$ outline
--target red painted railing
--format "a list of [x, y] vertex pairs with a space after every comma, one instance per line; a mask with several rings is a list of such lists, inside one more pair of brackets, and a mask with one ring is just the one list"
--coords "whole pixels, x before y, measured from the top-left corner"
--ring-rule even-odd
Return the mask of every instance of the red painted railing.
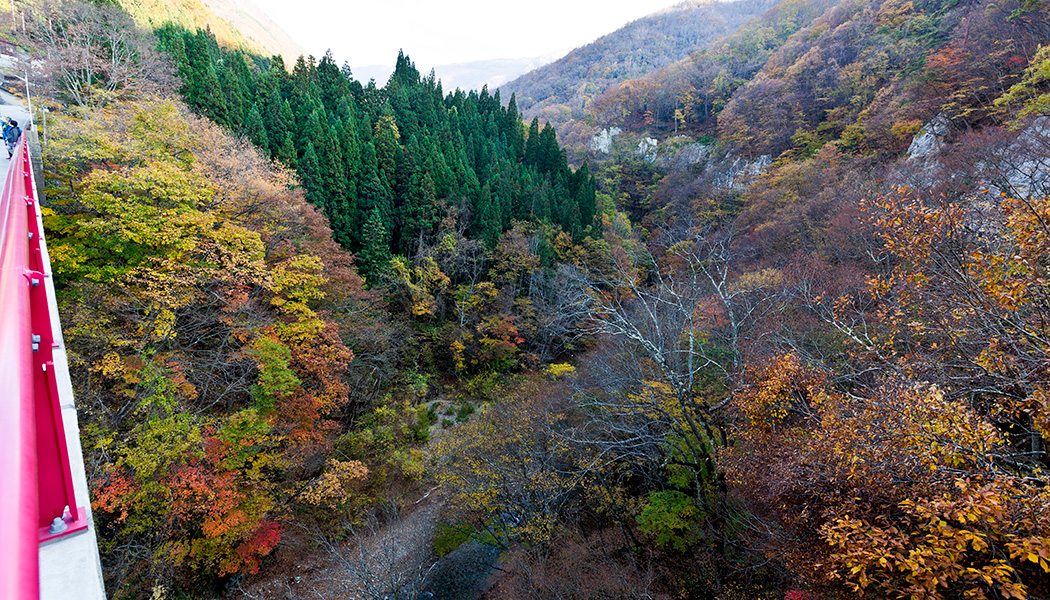
[[42, 542], [87, 528], [85, 509], [76, 504], [53, 360], [55, 342], [45, 283], [49, 271], [42, 239], [43, 232], [25, 135], [18, 145], [0, 199], [0, 599], [39, 598], [38, 545]]

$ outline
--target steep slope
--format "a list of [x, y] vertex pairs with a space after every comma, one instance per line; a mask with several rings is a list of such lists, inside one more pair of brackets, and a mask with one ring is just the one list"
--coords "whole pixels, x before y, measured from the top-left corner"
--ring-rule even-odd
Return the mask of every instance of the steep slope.
[[286, 63], [290, 64], [300, 55], [306, 54], [303, 48], [288, 35], [279, 25], [274, 22], [250, 0], [204, 0], [205, 4], [219, 17], [229, 23], [251, 41], [262, 47], [269, 55], [278, 54], [282, 56]]
[[265, 56], [280, 54], [289, 65], [304, 52], [289, 36], [248, 0], [119, 0], [119, 4], [135, 21], [140, 27], [153, 30], [170, 23], [190, 30], [209, 29], [220, 44]]
[[887, 1], [830, 3], [785, 1], [716, 46], [639, 79], [618, 84], [594, 103], [598, 124], [657, 135], [686, 130], [698, 136], [711, 135], [752, 155], [769, 154], [774, 158], [790, 149], [792, 156], [810, 156], [825, 143], [839, 140], [846, 150], [896, 155], [904, 150], [921, 125], [942, 112], [952, 130], [966, 130], [995, 120], [992, 104], [1018, 77], [1037, 48], [1050, 34], [1043, 10], [1015, 12], [1016, 4], [978, 11], [971, 6], [946, 1], [908, 2]]
[[560, 60], [515, 79], [500, 88], [503, 98], [516, 93], [518, 106], [527, 117], [537, 117], [553, 124], [566, 145], [580, 144], [592, 130], [584, 124], [592, 100], [617, 82], [637, 78], [704, 48], [711, 42], [736, 30], [740, 25], [772, 4], [771, 0], [738, 0], [734, 2], [713, 2], [701, 0], [691, 0], [632, 22], [590, 44], [574, 50]]

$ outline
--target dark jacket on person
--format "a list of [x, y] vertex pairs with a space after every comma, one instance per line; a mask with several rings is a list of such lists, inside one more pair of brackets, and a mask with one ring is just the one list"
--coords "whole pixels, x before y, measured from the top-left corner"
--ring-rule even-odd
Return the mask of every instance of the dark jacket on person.
[[10, 126], [4, 131], [3, 136], [5, 141], [12, 144], [17, 142], [22, 133], [21, 129], [17, 126]]

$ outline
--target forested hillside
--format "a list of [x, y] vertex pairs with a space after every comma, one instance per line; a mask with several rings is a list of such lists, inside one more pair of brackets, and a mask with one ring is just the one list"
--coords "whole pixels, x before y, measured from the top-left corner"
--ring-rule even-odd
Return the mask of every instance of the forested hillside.
[[491, 248], [514, 221], [550, 221], [578, 240], [594, 233], [595, 189], [586, 167], [570, 171], [549, 124], [541, 132], [535, 119], [527, 132], [512, 97], [505, 108], [496, 94], [457, 91], [446, 98], [434, 77], [422, 78], [409, 59], [399, 55], [393, 75], [383, 88], [365, 87], [353, 79], [349, 67], [339, 68], [330, 54], [318, 61], [299, 59], [289, 75], [282, 61], [273, 59], [265, 71], [253, 70], [243, 53], [224, 51], [208, 33], [165, 28], [158, 32], [162, 47], [173, 56], [182, 78], [187, 102], [230, 130], [244, 133], [250, 140], [299, 173], [308, 199], [325, 213], [340, 244], [359, 253], [359, 266], [367, 276], [376, 276], [386, 269], [391, 253], [414, 256], [437, 231], [441, 219], [449, 215], [467, 218], [467, 236], [484, 240]]
[[1047, 26], [1039, 11], [1016, 11], [1005, 7], [977, 11], [968, 5], [953, 3], [842, 3], [832, 7], [822, 2], [783, 3], [733, 36], [707, 50], [638, 81], [627, 82], [610, 91], [597, 103], [599, 123], [633, 126], [645, 123], [664, 131], [682, 128], [707, 131], [749, 153], [778, 155], [789, 148], [812, 153], [825, 142], [840, 138], [851, 150], [877, 149], [894, 155], [904, 149], [922, 124], [942, 112], [957, 127], [972, 128], [993, 112], [992, 104], [1027, 66], [1038, 45], [1046, 39]]
[[772, 4], [771, 0], [739, 0], [731, 2], [716, 2], [690, 0], [644, 18], [636, 20], [590, 44], [574, 50], [564, 57], [501, 86], [503, 94], [516, 94], [519, 107], [525, 114], [552, 123], [569, 148], [585, 147], [593, 131], [593, 101], [610, 87], [622, 81], [635, 79], [705, 48], [712, 42], [736, 30], [740, 25]]
[[[575, 116], [606, 129], [604, 139], [574, 171], [550, 123], [522, 120], [515, 96], [445, 90], [402, 55], [388, 83], [363, 85], [331, 56], [286, 63], [222, 44], [209, 32], [168, 24], [143, 32], [116, 6], [74, 3], [28, 14], [23, 48], [35, 48], [53, 122], [45, 152], [48, 239], [68, 347], [108, 590], [111, 598], [686, 598], [806, 600], [825, 598], [1047, 598], [1050, 594], [1050, 396], [1047, 286], [1050, 204], [1050, 8], [1042, 3], [979, 5], [947, 0], [785, 0], [681, 61], [604, 91]], [[682, 19], [677, 25], [699, 43], [711, 30]], [[77, 69], [85, 50], [107, 68]]]
[[[353, 398], [347, 376], [355, 357], [340, 335], [382, 320], [347, 254], [334, 243], [325, 219], [289, 188], [295, 179], [242, 141], [232, 138], [170, 97], [170, 69], [150, 48], [156, 42], [143, 32], [134, 37], [131, 19], [115, 8], [69, 5], [30, 22], [31, 39], [54, 50], [42, 74], [52, 76], [54, 99], [68, 102], [64, 118], [53, 112], [45, 154], [48, 240], [75, 388], [108, 592], [114, 598], [206, 590], [215, 576], [255, 570], [280, 540], [286, 506], [326, 502], [309, 483], [322, 468], [349, 486], [375, 475], [361, 462], [331, 459], [341, 420], [369, 409]], [[67, 77], [71, 47], [104, 56], [115, 40], [128, 45], [119, 68], [86, 80]]]
[[[1050, 42], [1046, 5], [1038, 3], [987, 6], [952, 2], [783, 2], [710, 48], [639, 80], [620, 83], [594, 102], [596, 123], [621, 130], [596, 157], [598, 187], [644, 225], [648, 255], [637, 268], [649, 278], [638, 290], [617, 279], [632, 299], [600, 304], [605, 320], [596, 329], [653, 361], [629, 383], [609, 384], [610, 372], [627, 373], [616, 353], [574, 399], [587, 408], [592, 453], [622, 453], [620, 479], [631, 490], [641, 472], [655, 478], [641, 507], [622, 500], [618, 510], [664, 551], [664, 560], [698, 561], [677, 571], [679, 585], [695, 594], [734, 598], [740, 582], [727, 573], [748, 573], [747, 598], [777, 579], [785, 597], [1045, 597], [1050, 576], [1050, 501], [1046, 493], [1046, 417], [1041, 278], [1047, 262], [1043, 228], [1048, 191], [1046, 43]], [[524, 558], [518, 574], [551, 568], [548, 559]], [[654, 454], [665, 462], [648, 470], [637, 466]], [[652, 566], [637, 571], [641, 587]], [[646, 442], [670, 446], [638, 451]], [[582, 547], [565, 539], [560, 549]]]

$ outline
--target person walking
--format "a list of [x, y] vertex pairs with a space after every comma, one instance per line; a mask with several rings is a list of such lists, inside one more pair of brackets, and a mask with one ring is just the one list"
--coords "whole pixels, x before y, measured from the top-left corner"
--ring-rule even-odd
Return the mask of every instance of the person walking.
[[8, 125], [4, 129], [3, 134], [3, 138], [7, 145], [9, 159], [13, 157], [14, 147], [18, 141], [22, 133], [21, 129], [18, 126], [18, 122], [10, 118]]

